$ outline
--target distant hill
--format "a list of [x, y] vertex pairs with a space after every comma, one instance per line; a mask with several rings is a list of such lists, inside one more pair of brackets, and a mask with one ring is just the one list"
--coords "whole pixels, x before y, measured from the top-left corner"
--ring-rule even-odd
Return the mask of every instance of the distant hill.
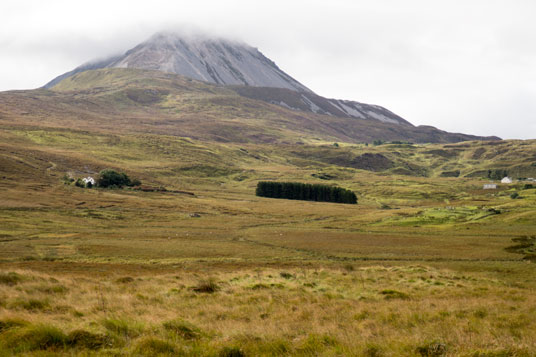
[[[286, 143], [291, 144], [315, 141], [368, 142], [379, 139], [391, 141], [432, 142], [444, 143], [471, 140], [487, 140], [495, 138], [448, 133], [431, 127], [415, 127], [408, 123], [395, 124], [387, 121], [345, 117], [312, 112], [298, 106], [298, 100], [306, 98], [321, 108], [329, 105], [324, 98], [308, 93], [287, 92], [286, 99], [293, 108], [273, 104], [266, 98], [285, 94], [270, 89], [245, 86], [226, 86], [194, 80], [180, 75], [158, 71], [120, 68], [107, 68], [81, 72], [64, 79], [49, 90], [44, 89], [4, 92], [0, 93], [0, 123], [105, 131], [111, 133], [149, 133], [189, 137], [196, 139], [224, 142]], [[269, 93], [262, 99], [256, 99], [257, 91]], [[382, 108], [378, 110], [386, 116], [391, 113]], [[362, 110], [368, 110], [370, 106], [362, 106]]]

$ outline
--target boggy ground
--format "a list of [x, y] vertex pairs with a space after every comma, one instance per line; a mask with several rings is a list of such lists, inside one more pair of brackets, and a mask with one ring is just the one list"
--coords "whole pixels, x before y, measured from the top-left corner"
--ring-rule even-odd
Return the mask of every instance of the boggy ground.
[[[458, 168], [463, 174], [504, 165], [530, 171], [533, 142], [473, 143], [455, 144], [456, 155], [450, 159], [444, 152], [452, 151], [451, 145], [380, 146], [316, 144], [288, 146], [218, 144], [165, 136], [115, 136], [56, 129], [4, 127], [0, 132], [0, 355], [193, 355], [204, 356], [309, 355], [422, 356], [445, 355], [478, 356], [531, 356], [535, 354], [536, 272], [534, 264], [536, 221], [536, 190], [520, 183], [485, 192], [480, 177], [441, 177], [441, 172]], [[291, 201], [254, 197], [255, 182], [268, 179], [335, 184], [358, 193], [359, 205]], [[195, 194], [127, 190], [84, 189], [63, 183], [63, 175], [86, 176], [106, 167], [121, 169], [151, 185]], [[371, 152], [390, 157], [395, 166], [383, 173], [351, 168], [352, 158]], [[471, 161], [477, 151], [489, 160]], [[515, 163], [508, 156], [519, 151], [523, 153]], [[329, 164], [335, 154], [337, 164]], [[521, 198], [510, 198], [515, 191]]]

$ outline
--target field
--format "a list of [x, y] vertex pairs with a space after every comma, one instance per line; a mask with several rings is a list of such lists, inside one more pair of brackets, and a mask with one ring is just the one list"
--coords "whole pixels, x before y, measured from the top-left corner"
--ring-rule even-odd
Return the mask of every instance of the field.
[[[536, 352], [536, 188], [527, 180], [485, 191], [482, 185], [505, 171], [515, 178], [536, 177], [536, 141], [477, 141], [443, 144], [364, 144], [388, 126], [361, 122], [337, 129], [346, 119], [306, 115], [238, 96], [231, 90], [144, 71], [133, 81], [130, 71], [120, 70], [109, 75], [107, 71], [85, 73], [85, 82], [65, 81], [54, 91], [0, 92], [0, 356], [97, 355], [290, 356], [535, 356]], [[358, 205], [262, 198], [254, 195], [257, 182], [274, 180], [334, 185], [356, 192]], [[107, 167], [141, 180], [147, 190], [78, 188], [68, 179], [94, 176]], [[423, 139], [425, 128], [406, 127], [389, 140], [408, 134]]]
[[[400, 145], [393, 156], [393, 145], [376, 146], [319, 143], [297, 146], [217, 143], [157, 135], [111, 135], [72, 130], [4, 126], [0, 133], [1, 190], [0, 207], [0, 353], [6, 355], [16, 354], [115, 355], [341, 355], [389, 356], [407, 355], [528, 356], [535, 354], [536, 272], [533, 258], [536, 227], [536, 189], [525, 188], [525, 184], [501, 185], [498, 190], [481, 190], [485, 179], [465, 176], [484, 167], [470, 161], [476, 150], [481, 155], [503, 152], [486, 163], [492, 167], [521, 167], [526, 160], [515, 152], [534, 154], [535, 142], [467, 143], [448, 145]], [[359, 205], [269, 199], [253, 196], [258, 180], [279, 180], [334, 184], [356, 191]], [[108, 167], [120, 169], [154, 187], [164, 186], [169, 192], [144, 192], [127, 189], [85, 189], [63, 183], [65, 174], [82, 177]], [[367, 153], [388, 156], [394, 164], [374, 171], [354, 168], [348, 157], [362, 157]], [[451, 166], [463, 173], [458, 177], [440, 177]], [[454, 160], [443, 152], [458, 150]], [[517, 155], [518, 162], [507, 161], [508, 155]], [[395, 173], [405, 167], [412, 175]], [[522, 198], [510, 198], [514, 191]]]

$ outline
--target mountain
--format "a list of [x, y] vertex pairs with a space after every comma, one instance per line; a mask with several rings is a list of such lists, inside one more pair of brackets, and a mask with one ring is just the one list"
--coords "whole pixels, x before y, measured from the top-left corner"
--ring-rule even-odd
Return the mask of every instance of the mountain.
[[81, 72], [66, 78], [50, 89], [0, 92], [0, 125], [73, 129], [112, 134], [142, 134], [147, 133], [180, 137], [189, 137], [197, 140], [237, 143], [258, 143], [299, 144], [333, 142], [363, 143], [375, 140], [448, 143], [471, 140], [492, 140], [498, 138], [449, 133], [432, 127], [412, 126], [359, 118], [350, 118], [293, 109], [254, 98], [256, 91], [267, 92], [265, 99], [271, 96], [287, 94], [286, 99], [295, 108], [299, 99], [311, 98], [323, 106], [322, 100], [314, 96], [284, 89], [244, 86], [224, 86], [191, 79], [180, 75], [158, 71], [126, 68], [105, 68]]
[[263, 101], [285, 107], [289, 109], [338, 117], [374, 120], [386, 123], [413, 126], [412, 124], [394, 113], [380, 106], [361, 103], [353, 101], [332, 99], [322, 97], [313, 93], [298, 92], [283, 88], [256, 87], [242, 86], [232, 86], [231, 88], [242, 96]]
[[87, 63], [52, 80], [39, 90], [0, 93], [0, 122], [19, 123], [26, 125], [41, 125], [45, 123], [53, 127], [83, 128], [103, 130], [110, 132], [148, 132], [224, 142], [297, 143], [316, 141], [370, 142], [376, 140], [445, 143], [473, 140], [496, 140], [500, 138], [450, 133], [428, 126], [414, 126], [403, 118], [383, 107], [349, 100], [328, 99], [318, 95], [283, 71], [272, 61], [255, 48], [240, 42], [201, 36], [184, 36], [171, 33], [158, 33], [121, 55]]
[[266, 57], [257, 49], [243, 43], [222, 39], [213, 39], [200, 36], [182, 36], [171, 33], [157, 33], [146, 41], [129, 50], [125, 54], [87, 63], [55, 78], [43, 87], [51, 89], [63, 80], [84, 71], [105, 68], [133, 68], [159, 71], [179, 74], [193, 79], [226, 86], [240, 86], [235, 88], [240, 95], [296, 110], [339, 117], [374, 120], [395, 124], [412, 125], [407, 121], [381, 106], [364, 104], [359, 102], [324, 98], [319, 96], [284, 72], [271, 60]]
[[179, 74], [194, 79], [216, 84], [229, 85], [242, 85], [264, 87], [286, 88], [301, 92], [311, 92], [309, 89], [278, 68], [276, 64], [265, 56], [257, 49], [245, 44], [223, 39], [213, 39], [200, 36], [182, 36], [171, 33], [157, 33], [148, 40], [129, 50], [124, 55], [111, 57], [105, 60], [90, 62], [79, 67], [54, 79], [45, 85], [45, 88], [50, 88], [65, 78], [86, 70], [102, 68], [132, 68], [154, 70]]

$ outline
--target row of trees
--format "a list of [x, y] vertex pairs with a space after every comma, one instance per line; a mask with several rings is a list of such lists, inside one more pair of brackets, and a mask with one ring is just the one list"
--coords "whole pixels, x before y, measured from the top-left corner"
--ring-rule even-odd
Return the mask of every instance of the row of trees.
[[406, 144], [411, 145], [414, 143], [407, 141], [402, 141], [398, 140], [390, 141], [390, 142], [383, 140], [379, 139], [377, 140], [373, 140], [372, 144], [375, 146], [377, 146], [385, 144]]
[[357, 198], [355, 193], [349, 190], [332, 186], [317, 184], [308, 184], [293, 182], [270, 182], [262, 181], [258, 183], [256, 190], [256, 195], [259, 196], [273, 198], [279, 198], [299, 200], [316, 201], [331, 202], [351, 204], [357, 204]]

